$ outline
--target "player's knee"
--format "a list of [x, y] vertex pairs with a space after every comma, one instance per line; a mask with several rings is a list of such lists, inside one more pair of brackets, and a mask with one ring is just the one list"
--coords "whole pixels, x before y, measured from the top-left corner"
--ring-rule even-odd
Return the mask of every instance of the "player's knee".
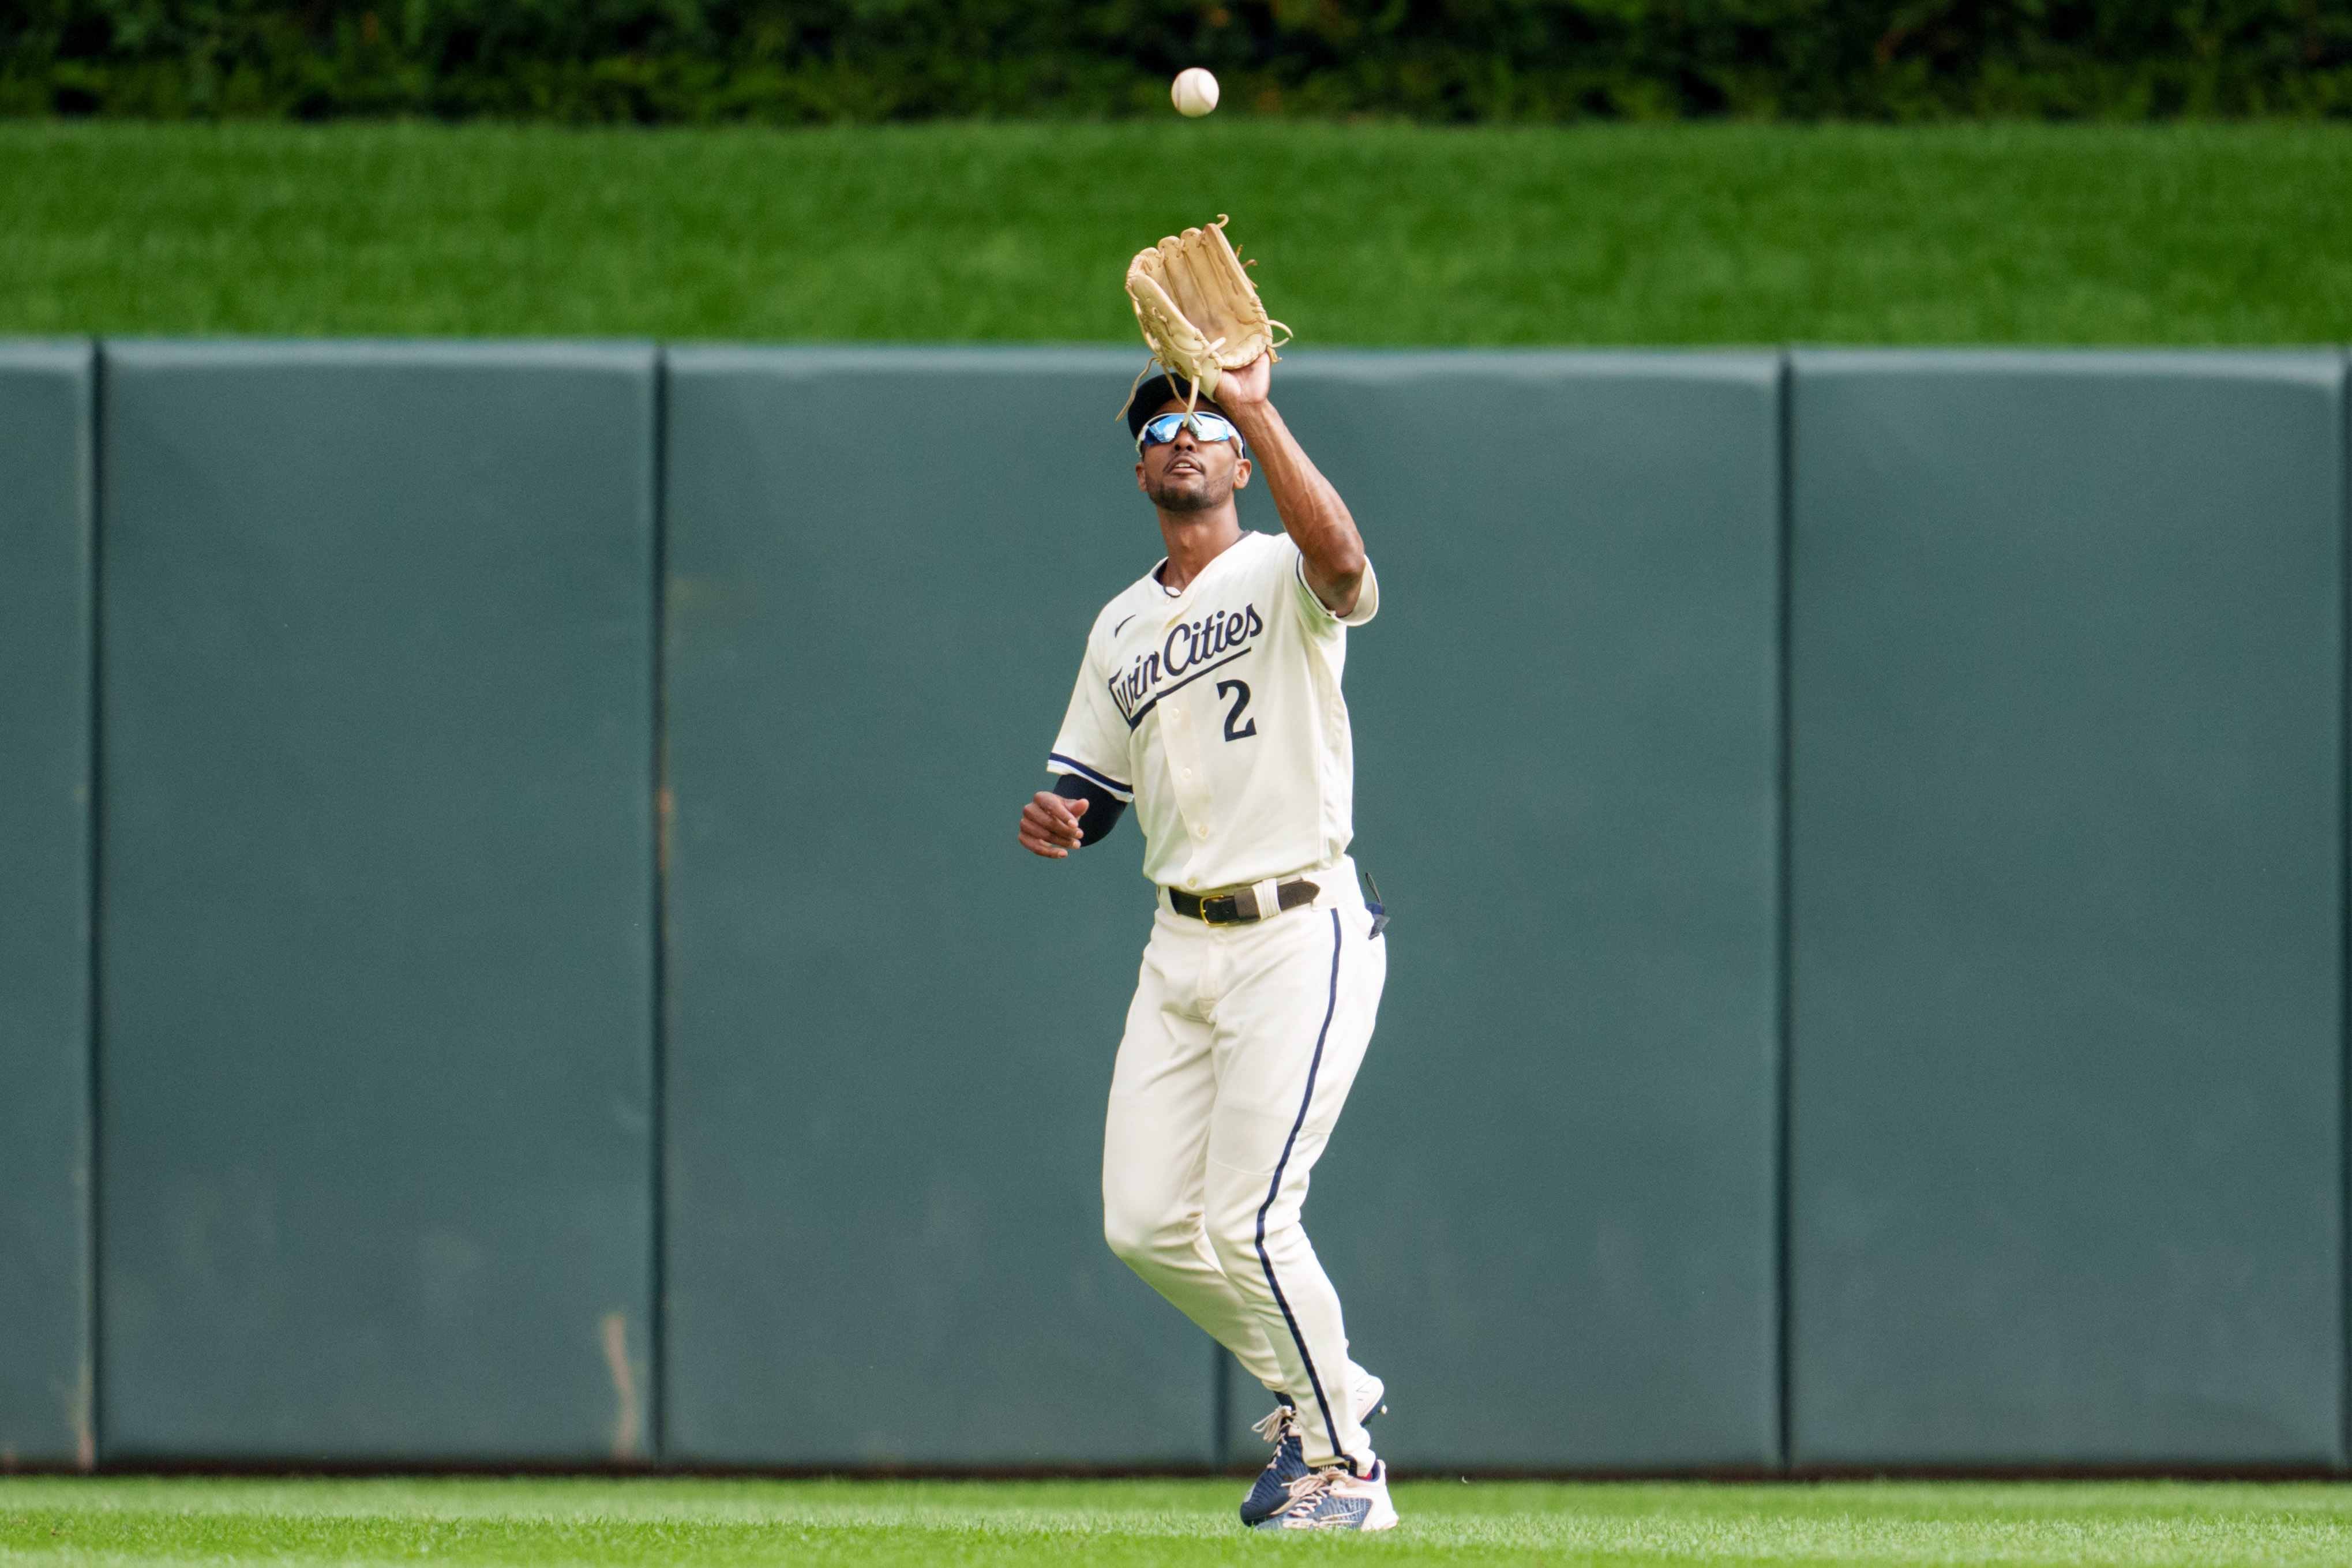
[[1296, 1267], [1313, 1254], [1301, 1223], [1297, 1205], [1294, 1201], [1265, 1206], [1263, 1201], [1224, 1207], [1206, 1215], [1205, 1226], [1210, 1245], [1221, 1268], [1232, 1279], [1262, 1281], [1268, 1268], [1282, 1270]]
[[1139, 1225], [1133, 1216], [1107, 1207], [1104, 1218], [1105, 1239], [1111, 1251], [1122, 1260], [1132, 1263], [1148, 1251], [1149, 1227]]
[[1254, 1258], [1261, 1229], [1296, 1215], [1296, 1205], [1268, 1205], [1265, 1177], [1213, 1166], [1203, 1215], [1204, 1227], [1220, 1261], [1244, 1257]]
[[1146, 1263], [1169, 1252], [1176, 1242], [1175, 1228], [1165, 1217], [1125, 1205], [1106, 1203], [1104, 1219], [1105, 1239], [1115, 1255], [1131, 1265]]
[[1255, 1214], [1245, 1213], [1213, 1218], [1207, 1227], [1212, 1248], [1221, 1266], [1230, 1277], [1238, 1270], [1255, 1270], [1257, 1267], [1256, 1229]]

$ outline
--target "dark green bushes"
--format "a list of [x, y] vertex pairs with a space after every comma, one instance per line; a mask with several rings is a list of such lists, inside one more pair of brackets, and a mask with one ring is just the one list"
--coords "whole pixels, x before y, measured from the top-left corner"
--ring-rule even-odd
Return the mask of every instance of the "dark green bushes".
[[0, 0], [0, 113], [162, 117], [417, 115], [610, 122], [876, 121], [935, 117], [1114, 116], [1168, 112], [1166, 81], [1177, 68], [1202, 63], [1220, 73], [1229, 107], [1246, 112], [1485, 121], [1691, 117], [1928, 119], [1986, 115], [2112, 119], [2261, 114], [2352, 116], [2352, 0]]

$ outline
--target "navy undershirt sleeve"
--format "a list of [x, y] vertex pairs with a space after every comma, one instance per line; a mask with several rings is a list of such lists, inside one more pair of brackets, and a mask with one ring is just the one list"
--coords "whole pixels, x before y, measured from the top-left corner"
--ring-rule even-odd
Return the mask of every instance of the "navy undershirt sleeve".
[[1079, 819], [1082, 847], [1097, 843], [1114, 829], [1127, 805], [1097, 784], [1076, 774], [1063, 773], [1055, 776], [1052, 793], [1061, 797], [1086, 800], [1089, 805]]

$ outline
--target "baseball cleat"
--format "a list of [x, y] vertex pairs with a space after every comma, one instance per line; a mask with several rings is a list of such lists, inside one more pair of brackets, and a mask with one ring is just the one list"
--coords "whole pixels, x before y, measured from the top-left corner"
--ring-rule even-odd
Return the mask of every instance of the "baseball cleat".
[[1376, 1461], [1370, 1477], [1357, 1478], [1341, 1465], [1315, 1471], [1291, 1485], [1289, 1502], [1255, 1527], [1259, 1530], [1336, 1530], [1379, 1531], [1394, 1527], [1399, 1520], [1388, 1493], [1384, 1463]]
[[1239, 1510], [1243, 1524], [1255, 1527], [1276, 1512], [1288, 1501], [1291, 1483], [1309, 1474], [1303, 1459], [1303, 1445], [1293, 1404], [1285, 1396], [1273, 1412], [1254, 1426], [1261, 1438], [1275, 1445], [1275, 1453], [1257, 1478]]
[[[1287, 1505], [1293, 1485], [1310, 1474], [1303, 1458], [1303, 1443], [1294, 1405], [1287, 1396], [1277, 1395], [1282, 1403], [1253, 1427], [1262, 1439], [1275, 1445], [1276, 1451], [1254, 1483], [1239, 1511], [1242, 1522], [1254, 1528]], [[1379, 1378], [1366, 1372], [1353, 1389], [1360, 1422], [1368, 1426], [1374, 1416], [1386, 1412], [1384, 1383]]]

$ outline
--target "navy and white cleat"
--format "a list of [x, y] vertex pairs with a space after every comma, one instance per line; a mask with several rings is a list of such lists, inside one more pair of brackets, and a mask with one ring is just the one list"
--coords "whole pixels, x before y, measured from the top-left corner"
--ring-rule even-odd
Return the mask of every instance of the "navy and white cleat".
[[1335, 1530], [1380, 1531], [1394, 1527], [1399, 1520], [1388, 1492], [1384, 1462], [1376, 1461], [1370, 1477], [1357, 1478], [1341, 1465], [1317, 1470], [1290, 1487], [1290, 1501], [1275, 1514], [1254, 1527], [1259, 1530]]
[[1254, 1428], [1264, 1440], [1274, 1443], [1276, 1451], [1255, 1482], [1239, 1510], [1243, 1524], [1255, 1528], [1289, 1502], [1291, 1484], [1309, 1474], [1303, 1458], [1303, 1444], [1294, 1406], [1286, 1396], [1276, 1408]]
[[[1303, 1442], [1294, 1405], [1287, 1396], [1277, 1395], [1282, 1403], [1254, 1427], [1262, 1439], [1275, 1445], [1276, 1452], [1254, 1483], [1239, 1511], [1242, 1522], [1255, 1528], [1289, 1504], [1293, 1486], [1311, 1474], [1303, 1459]], [[1368, 1426], [1373, 1417], [1386, 1411], [1384, 1383], [1367, 1372], [1352, 1390], [1360, 1422]]]

